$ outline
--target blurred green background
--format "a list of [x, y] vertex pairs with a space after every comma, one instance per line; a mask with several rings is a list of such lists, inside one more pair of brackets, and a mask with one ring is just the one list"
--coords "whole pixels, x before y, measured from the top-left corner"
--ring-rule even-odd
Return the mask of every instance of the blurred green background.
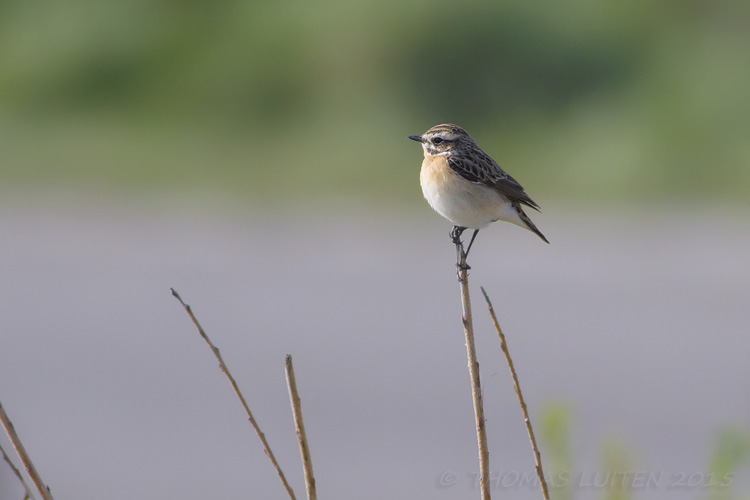
[[0, 173], [4, 185], [102, 187], [117, 189], [203, 189], [245, 197], [280, 199], [329, 196], [420, 203], [417, 185], [420, 151], [404, 137], [448, 120], [464, 126], [493, 157], [523, 183], [534, 198], [558, 197], [572, 202], [683, 199], [746, 203], [750, 180], [750, 97], [750, 2], [742, 0], [706, 1], [554, 2], [402, 1], [172, 1], [0, 1]]
[[[419, 190], [420, 147], [405, 137], [446, 121], [461, 124], [546, 210], [537, 222], [554, 243], [551, 247], [516, 229], [487, 231], [475, 256], [477, 284], [491, 284], [507, 329], [550, 472], [628, 469], [722, 475], [744, 466], [745, 479], [724, 490], [694, 490], [692, 497], [725, 500], [748, 490], [747, 398], [739, 397], [748, 379], [748, 195], [750, 186], [750, 3], [746, 0], [521, 1], [272, 0], [210, 2], [206, 0], [0, 0], [0, 186], [3, 270], [0, 309], [7, 331], [0, 354], [0, 378], [27, 377], [4, 388], [3, 398], [53, 490], [78, 498], [99, 498], [104, 488], [125, 498], [202, 498], [281, 490], [260, 449], [250, 460], [233, 424], [215, 424], [216, 413], [239, 414], [224, 386], [207, 390], [203, 350], [182, 339], [193, 330], [167, 290], [173, 285], [194, 305], [244, 372], [241, 384], [261, 382], [254, 399], [282, 460], [298, 456], [282, 381], [264, 384], [290, 351], [305, 375], [306, 419], [322, 488], [335, 482], [342, 498], [361, 498], [364, 484], [375, 495], [452, 497], [471, 489], [467, 478], [476, 456], [466, 375], [448, 223], [430, 212]], [[513, 393], [493, 334], [481, 349], [491, 437], [501, 443], [496, 468], [533, 466]], [[583, 491], [572, 486], [554, 492], [555, 498], [630, 498], [623, 491]], [[452, 469], [461, 480], [454, 488], [436, 488], [435, 477]], [[347, 419], [330, 418], [342, 396], [362, 393], [347, 405]], [[569, 400], [577, 415], [560, 408], [536, 411], [548, 399]], [[652, 218], [652, 206], [675, 204], [677, 213]], [[685, 495], [665, 483], [648, 498]], [[622, 423], [624, 439], [599, 441]], [[234, 481], [220, 490], [202, 475]], [[76, 417], [49, 422], [50, 400], [57, 413]], [[215, 426], [227, 440], [213, 442], [208, 429]], [[523, 490], [517, 498], [538, 498], [537, 491]], [[412, 206], [423, 219], [403, 217]], [[622, 208], [646, 207], [634, 216]], [[369, 434], [359, 427], [376, 420]]]

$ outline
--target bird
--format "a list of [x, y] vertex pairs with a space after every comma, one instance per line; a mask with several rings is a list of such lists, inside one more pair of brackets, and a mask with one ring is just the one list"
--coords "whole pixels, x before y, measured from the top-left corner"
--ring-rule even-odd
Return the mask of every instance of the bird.
[[463, 255], [464, 261], [479, 231], [491, 223], [499, 220], [513, 223], [534, 233], [545, 242], [550, 243], [523, 210], [527, 206], [539, 212], [539, 205], [528, 196], [521, 184], [508, 174], [486, 153], [479, 147], [473, 137], [458, 125], [447, 123], [434, 126], [421, 135], [412, 135], [407, 137], [422, 144], [424, 155], [420, 173], [420, 182], [424, 197], [432, 208], [454, 225], [450, 235], [457, 247], [461, 244], [460, 235], [467, 229], [475, 229], [470, 242]]

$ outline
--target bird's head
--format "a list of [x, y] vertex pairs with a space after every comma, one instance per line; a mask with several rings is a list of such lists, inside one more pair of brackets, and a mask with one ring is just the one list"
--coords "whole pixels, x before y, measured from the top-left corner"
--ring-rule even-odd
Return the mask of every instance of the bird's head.
[[409, 136], [409, 138], [422, 144], [425, 154], [431, 156], [445, 156], [449, 155], [454, 151], [473, 146], [475, 142], [471, 136], [462, 128], [453, 124], [441, 124], [433, 127], [421, 135]]

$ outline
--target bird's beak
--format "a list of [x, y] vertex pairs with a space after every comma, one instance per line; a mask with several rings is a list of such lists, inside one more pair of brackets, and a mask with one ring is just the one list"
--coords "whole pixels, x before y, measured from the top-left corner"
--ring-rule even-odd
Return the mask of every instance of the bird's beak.
[[412, 135], [407, 137], [410, 139], [421, 143], [425, 142], [424, 141], [421, 135]]

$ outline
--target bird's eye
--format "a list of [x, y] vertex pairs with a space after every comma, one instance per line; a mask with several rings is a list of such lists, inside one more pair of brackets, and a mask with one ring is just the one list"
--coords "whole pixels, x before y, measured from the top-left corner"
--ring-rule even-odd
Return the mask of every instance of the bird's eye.
[[436, 145], [441, 144], [444, 140], [440, 137], [436, 137], [431, 141]]

